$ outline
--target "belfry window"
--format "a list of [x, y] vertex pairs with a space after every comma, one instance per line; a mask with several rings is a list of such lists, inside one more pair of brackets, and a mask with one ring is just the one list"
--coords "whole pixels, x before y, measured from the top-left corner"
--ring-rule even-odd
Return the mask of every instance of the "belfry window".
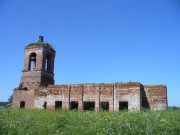
[[33, 52], [30, 56], [29, 69], [29, 71], [34, 71], [36, 68], [36, 54], [34, 53]]
[[49, 54], [46, 58], [45, 65], [45, 70], [46, 72], [50, 72], [51, 62], [51, 58], [50, 60]]

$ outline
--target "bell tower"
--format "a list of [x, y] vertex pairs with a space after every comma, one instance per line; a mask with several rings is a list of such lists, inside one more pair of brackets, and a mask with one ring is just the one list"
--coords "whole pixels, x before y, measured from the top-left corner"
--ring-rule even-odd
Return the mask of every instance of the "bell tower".
[[39, 41], [36, 43], [32, 43], [28, 45], [25, 47], [24, 58], [24, 67], [22, 73], [21, 81], [20, 84], [20, 88], [24, 89], [25, 90], [31, 90], [38, 89], [41, 87], [46, 87], [51, 84], [54, 84], [54, 65], [55, 55], [56, 51], [54, 49], [50, 44], [46, 43], [44, 43], [43, 38], [43, 36], [39, 36]]

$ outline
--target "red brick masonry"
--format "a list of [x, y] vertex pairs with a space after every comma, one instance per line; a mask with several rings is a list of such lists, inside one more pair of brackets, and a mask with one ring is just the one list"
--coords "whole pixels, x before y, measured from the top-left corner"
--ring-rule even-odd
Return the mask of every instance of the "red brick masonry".
[[24, 62], [24, 66], [20, 83], [19, 87], [14, 90], [13, 99], [13, 108], [37, 108], [41, 109], [45, 108], [50, 109], [54, 109], [59, 107], [66, 110], [74, 108], [81, 110], [86, 108], [97, 110], [104, 109], [112, 111], [118, 111], [122, 109], [135, 110], [140, 110], [143, 108], [147, 108], [155, 110], [162, 110], [167, 108], [167, 87], [164, 85], [151, 85], [147, 86], [139, 83], [126, 83], [104, 84], [86, 84], [64, 85], [54, 85], [54, 69], [55, 51], [50, 44], [43, 42], [43, 38], [41, 35], [39, 38], [39, 42], [27, 45], [25, 48]]

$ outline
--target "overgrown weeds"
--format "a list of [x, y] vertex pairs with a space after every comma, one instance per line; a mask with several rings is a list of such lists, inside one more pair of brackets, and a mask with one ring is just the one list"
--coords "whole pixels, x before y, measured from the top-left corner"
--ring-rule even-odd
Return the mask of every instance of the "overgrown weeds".
[[130, 112], [98, 112], [88, 111], [84, 112], [76, 111], [65, 111], [37, 110], [17, 109], [13, 109], [7, 108], [0, 110], [0, 135], [61, 135], [59, 134], [68, 135], [80, 135], [78, 134], [85, 135], [93, 135], [97, 134], [100, 135], [104, 135], [108, 134], [115, 135], [119, 134], [122, 135], [137, 135], [142, 134], [153, 135], [151, 134], [158, 135], [178, 135], [180, 132], [180, 109], [171, 109], [163, 111], [142, 111], [134, 113]]

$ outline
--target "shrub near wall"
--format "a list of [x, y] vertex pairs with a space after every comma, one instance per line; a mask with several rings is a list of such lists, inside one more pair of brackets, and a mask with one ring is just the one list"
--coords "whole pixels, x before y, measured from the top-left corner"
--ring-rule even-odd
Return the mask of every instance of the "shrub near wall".
[[179, 109], [175, 110], [172, 109], [164, 111], [143, 111], [134, 113], [126, 112], [94, 112], [89, 111], [85, 112], [71, 111], [60, 111], [40, 110], [8, 109], [2, 109], [0, 112], [0, 135], [43, 135], [76, 134], [93, 135], [98, 134], [102, 135], [107, 134], [122, 134], [120, 135], [128, 134], [137, 135], [141, 134], [168, 135], [178, 135], [180, 132], [180, 113]]

